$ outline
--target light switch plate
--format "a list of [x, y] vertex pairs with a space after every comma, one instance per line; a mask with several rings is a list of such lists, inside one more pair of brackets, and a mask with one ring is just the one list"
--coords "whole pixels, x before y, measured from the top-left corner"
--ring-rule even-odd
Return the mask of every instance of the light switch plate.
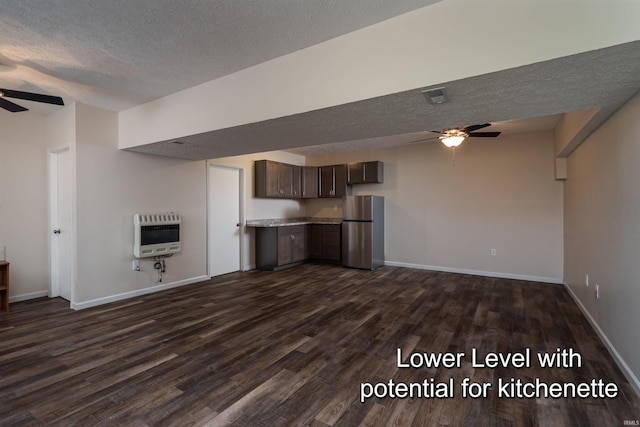
[[6, 260], [5, 255], [5, 247], [4, 245], [0, 245], [0, 260]]

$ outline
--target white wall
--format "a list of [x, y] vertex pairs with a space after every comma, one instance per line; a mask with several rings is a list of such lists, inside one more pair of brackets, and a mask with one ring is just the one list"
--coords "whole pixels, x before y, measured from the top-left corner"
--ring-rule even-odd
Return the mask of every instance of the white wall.
[[[273, 151], [253, 154], [212, 159], [209, 163], [236, 167], [244, 171], [244, 220], [306, 217], [305, 203], [299, 200], [287, 199], [254, 198], [254, 161], [266, 159], [296, 165], [304, 165], [305, 160], [303, 156], [281, 151]], [[255, 268], [254, 230], [250, 227], [245, 227], [243, 237], [243, 257], [245, 265], [241, 267], [245, 270]]]
[[6, 256], [11, 265], [11, 285], [10, 294], [12, 302], [47, 295], [50, 281], [49, 251], [51, 232], [49, 223], [48, 192], [48, 152], [69, 146], [73, 163], [75, 163], [75, 125], [76, 105], [71, 104], [46, 117], [28, 112], [20, 114], [0, 114], [0, 127], [4, 130], [0, 142], [0, 245], [6, 246]]
[[[127, 296], [159, 286], [201, 280], [206, 276], [206, 166], [204, 161], [193, 162], [119, 151], [117, 138], [118, 120], [117, 113], [83, 105], [77, 105], [77, 180], [76, 184], [78, 264], [76, 306], [81, 307], [103, 302], [115, 296]], [[133, 249], [133, 214], [174, 211], [182, 215], [181, 235], [183, 251], [166, 260], [167, 269], [161, 285], [151, 259], [141, 261], [141, 272], [132, 271]]]
[[11, 301], [37, 296], [45, 296], [48, 286], [48, 231], [47, 160], [46, 151], [48, 135], [45, 129], [46, 119], [42, 116], [25, 113], [14, 114], [0, 110], [0, 189], [0, 245], [6, 246], [6, 258], [10, 263], [11, 280], [10, 293]]
[[[640, 95], [637, 94], [571, 154], [568, 160], [568, 177], [565, 190], [565, 257], [564, 272], [567, 285], [618, 358], [632, 375], [631, 381], [640, 393], [640, 335], [637, 330], [640, 323], [640, 271], [638, 267], [638, 255], [640, 251], [640, 183], [640, 145], [638, 141], [640, 133]], [[595, 298], [595, 284], [600, 286], [600, 298]], [[590, 286], [585, 286], [585, 277], [588, 273]]]
[[[373, 194], [385, 196], [385, 258], [392, 264], [553, 282], [561, 283], [563, 263], [563, 218], [562, 211], [563, 183], [554, 179], [554, 148], [553, 133], [548, 132], [519, 135], [504, 135], [494, 140], [467, 139], [457, 150], [454, 166], [451, 151], [437, 141], [415, 144], [397, 148], [309, 157], [307, 163], [317, 165], [356, 161], [380, 160], [384, 162], [384, 183], [352, 186], [352, 194]], [[315, 201], [307, 209], [309, 215], [326, 216], [332, 212], [333, 201]], [[496, 248], [497, 256], [491, 256], [491, 248]]]
[[591, 0], [554, 2], [493, 0], [480, 2], [473, 0], [446, 0], [345, 35], [122, 112], [120, 126], [120, 146], [124, 148], [305, 112], [520, 66], [636, 40], [640, 37], [637, 18], [640, 14], [640, 2], [620, 0], [608, 1]]

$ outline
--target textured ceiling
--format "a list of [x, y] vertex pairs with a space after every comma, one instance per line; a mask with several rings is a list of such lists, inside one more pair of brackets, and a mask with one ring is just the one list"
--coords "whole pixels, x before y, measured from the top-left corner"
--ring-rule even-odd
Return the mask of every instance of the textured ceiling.
[[[340, 152], [371, 150], [385, 148], [406, 146], [412, 143], [422, 143], [437, 142], [439, 135], [429, 131], [423, 132], [409, 133], [382, 137], [378, 137], [359, 140], [341, 142], [322, 144], [285, 150], [292, 153], [306, 156]], [[497, 122], [492, 123], [490, 128], [483, 129], [480, 131], [498, 131], [504, 134], [511, 134], [537, 132], [553, 130], [556, 126], [561, 118], [562, 114], [555, 114], [546, 116]]]
[[[0, 0], [0, 87], [59, 95], [68, 103], [75, 101], [116, 111], [123, 110], [310, 46], [352, 31], [439, 1], [434, 0], [148, 0]], [[60, 108], [20, 101], [22, 105], [42, 114], [47, 114]]]
[[[214, 79], [433, 3], [439, 0], [106, 0], [0, 0], [0, 87], [59, 95], [68, 103], [75, 101], [116, 111], [120, 111]], [[132, 151], [190, 159], [205, 159], [240, 154], [285, 149], [303, 154], [398, 145], [423, 137], [431, 130], [487, 122], [495, 123], [491, 129], [512, 132], [553, 128], [561, 113], [595, 107], [611, 113], [640, 88], [640, 41], [451, 82], [442, 82], [451, 102], [440, 105], [430, 105], [417, 89], [291, 116], [184, 137], [179, 145], [167, 140], [136, 147]], [[27, 101], [18, 102], [36, 113], [48, 114], [61, 108]]]
[[[606, 113], [612, 113], [640, 89], [640, 41], [639, 41], [455, 81], [442, 83], [450, 101], [439, 105], [431, 105], [421, 93], [421, 88], [305, 113], [183, 137], [178, 145], [171, 140], [131, 148], [132, 151], [189, 159], [203, 159], [283, 149], [292, 149], [301, 154], [308, 154], [324, 148], [300, 148], [325, 144], [338, 144], [323, 149], [347, 150], [396, 145], [424, 137], [428, 131], [488, 122], [496, 123], [491, 129], [515, 132], [532, 129], [526, 121], [518, 120], [516, 124], [503, 122], [519, 119], [536, 118], [573, 111], [600, 108]], [[536, 120], [550, 130], [555, 122], [551, 120]]]

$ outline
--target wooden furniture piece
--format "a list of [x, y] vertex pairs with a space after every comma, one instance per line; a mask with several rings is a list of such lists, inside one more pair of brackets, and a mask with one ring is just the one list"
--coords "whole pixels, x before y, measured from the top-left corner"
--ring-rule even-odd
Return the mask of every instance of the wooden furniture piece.
[[0, 261], [0, 315], [9, 313], [9, 262], [4, 261]]

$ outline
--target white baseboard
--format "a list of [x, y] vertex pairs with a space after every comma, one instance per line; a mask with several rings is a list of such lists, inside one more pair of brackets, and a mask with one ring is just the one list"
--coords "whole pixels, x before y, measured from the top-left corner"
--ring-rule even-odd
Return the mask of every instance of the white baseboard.
[[634, 390], [640, 397], [640, 381], [610, 341], [607, 336], [579, 299], [565, 281], [563, 283], [565, 288], [573, 299], [598, 335], [603, 342], [616, 363], [634, 389]]
[[557, 284], [562, 284], [562, 279], [560, 278], [537, 276], [522, 275], [507, 273], [485, 271], [454, 268], [446, 267], [407, 263], [391, 261], [385, 261], [384, 265], [419, 269], [455, 273], [489, 277], [502, 278], [538, 282]]
[[209, 276], [205, 275], [197, 277], [182, 280], [158, 285], [142, 289], [95, 299], [79, 303], [71, 303], [71, 309], [79, 310], [101, 305], [130, 298], [152, 293], [187, 285], [203, 281], [210, 280]]
[[12, 303], [34, 299], [48, 296], [48, 291], [44, 290], [46, 291], [40, 291], [32, 293], [25, 294], [13, 296], [9, 298], [9, 302]]

